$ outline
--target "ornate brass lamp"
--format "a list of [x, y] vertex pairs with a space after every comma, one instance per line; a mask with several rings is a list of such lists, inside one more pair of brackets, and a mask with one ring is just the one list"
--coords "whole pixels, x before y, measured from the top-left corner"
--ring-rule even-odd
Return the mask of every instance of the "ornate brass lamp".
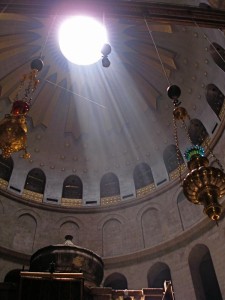
[[[179, 152], [179, 147], [177, 129], [177, 121], [182, 121], [182, 126], [185, 130], [188, 138], [192, 145], [191, 147], [186, 150], [184, 155], [188, 163], [187, 164], [189, 172], [183, 180], [182, 185], [184, 194], [188, 200], [194, 204], [200, 204], [204, 206], [204, 213], [206, 213], [211, 220], [218, 221], [220, 217], [222, 212], [222, 208], [218, 201], [220, 199], [225, 195], [225, 175], [222, 168], [217, 168], [209, 166], [209, 162], [205, 155], [204, 148], [199, 145], [193, 145], [190, 138], [185, 121], [189, 119], [189, 116], [185, 108], [179, 106], [181, 103], [178, 99], [181, 93], [179, 86], [172, 85], [167, 89], [168, 95], [173, 101], [174, 108], [173, 112], [174, 128], [174, 132], [177, 150]], [[218, 165], [221, 167], [221, 164]]]
[[28, 158], [31, 156], [27, 151], [27, 126], [26, 117], [31, 105], [32, 96], [37, 87], [39, 80], [36, 78], [38, 73], [43, 67], [43, 63], [41, 59], [36, 59], [31, 62], [31, 71], [27, 74], [23, 75], [22, 79], [21, 79], [19, 88], [15, 98], [13, 102], [12, 108], [10, 114], [5, 115], [4, 119], [0, 123], [0, 150], [1, 148], [3, 158], [9, 158], [12, 153], [22, 150], [24, 151], [23, 158]]

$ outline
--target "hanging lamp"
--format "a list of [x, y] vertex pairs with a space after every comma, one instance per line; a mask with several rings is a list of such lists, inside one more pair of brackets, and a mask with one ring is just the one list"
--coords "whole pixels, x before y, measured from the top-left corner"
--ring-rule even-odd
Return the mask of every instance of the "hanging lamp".
[[39, 59], [34, 59], [31, 63], [31, 70], [28, 74], [24, 74], [20, 81], [18, 91], [13, 101], [12, 107], [10, 113], [5, 115], [4, 119], [0, 121], [0, 148], [2, 152], [2, 158], [8, 158], [15, 152], [23, 150], [24, 151], [23, 158], [30, 158], [30, 155], [27, 151], [27, 131], [28, 131], [26, 118], [30, 108], [32, 100], [32, 96], [36, 89], [39, 83], [37, 76], [38, 72], [42, 70], [43, 64], [43, 60]]
[[[183, 192], [187, 199], [194, 204], [199, 204], [204, 206], [204, 213], [212, 220], [217, 222], [220, 218], [222, 213], [222, 207], [219, 201], [225, 194], [225, 176], [221, 164], [219, 163], [220, 168], [216, 168], [209, 165], [209, 161], [205, 155], [205, 149], [200, 145], [193, 145], [185, 122], [190, 119], [186, 109], [184, 107], [180, 106], [181, 102], [179, 99], [181, 92], [180, 88], [176, 85], [168, 86], [167, 92], [169, 97], [172, 99], [174, 107], [173, 113], [174, 129], [174, 134], [177, 150], [180, 154], [177, 127], [177, 122], [181, 122], [182, 126], [191, 145], [184, 153], [184, 157], [186, 158], [189, 171], [183, 180], [182, 183]], [[179, 169], [181, 169], [178, 159]]]

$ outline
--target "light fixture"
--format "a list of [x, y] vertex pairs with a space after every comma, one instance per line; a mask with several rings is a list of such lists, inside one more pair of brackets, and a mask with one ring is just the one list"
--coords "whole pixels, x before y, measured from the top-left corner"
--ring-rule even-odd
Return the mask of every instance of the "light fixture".
[[102, 66], [104, 67], [108, 67], [110, 66], [110, 62], [108, 58], [108, 56], [111, 52], [111, 46], [108, 44], [104, 44], [104, 45], [101, 50], [102, 56], [103, 54], [102, 61]]
[[31, 63], [31, 70], [28, 74], [24, 74], [20, 82], [19, 88], [14, 100], [10, 114], [5, 115], [4, 119], [0, 121], [0, 148], [2, 152], [2, 158], [9, 158], [12, 153], [22, 150], [24, 151], [23, 158], [30, 158], [30, 155], [27, 151], [27, 126], [26, 117], [31, 105], [32, 96], [37, 87], [39, 80], [36, 78], [38, 73], [43, 67], [43, 63], [41, 59], [34, 59]]
[[[205, 155], [205, 149], [200, 145], [193, 145], [189, 135], [187, 126], [185, 122], [189, 120], [190, 118], [185, 108], [180, 106], [181, 102], [179, 99], [181, 92], [180, 88], [175, 85], [171, 85], [167, 90], [168, 95], [173, 101], [174, 108], [173, 112], [174, 130], [174, 134], [176, 145], [177, 153], [180, 153], [177, 129], [177, 122], [180, 121], [188, 139], [191, 144], [191, 146], [186, 150], [184, 155], [187, 161], [189, 172], [182, 181], [183, 192], [187, 199], [194, 204], [200, 204], [204, 206], [204, 213], [206, 213], [211, 220], [215, 221], [219, 220], [222, 212], [222, 208], [218, 201], [225, 195], [225, 175], [222, 169], [213, 167], [209, 165], [209, 161]], [[181, 173], [180, 161], [178, 158], [179, 169]]]

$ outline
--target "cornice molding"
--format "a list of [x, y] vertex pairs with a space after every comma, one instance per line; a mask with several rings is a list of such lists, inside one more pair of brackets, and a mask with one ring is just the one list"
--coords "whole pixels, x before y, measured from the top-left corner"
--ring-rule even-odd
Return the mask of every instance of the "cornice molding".
[[194, 26], [197, 22], [198, 26], [216, 28], [225, 28], [225, 11], [212, 8], [198, 7], [190, 6], [143, 2], [114, 0], [94, 0], [96, 1], [87, 0], [79, 1], [81, 0], [54, 1], [48, 2], [43, 0], [39, 1], [36, 0], [31, 3], [27, 4], [20, 0], [17, 0], [10, 4], [5, 1], [0, 1], [0, 10], [6, 13], [35, 14], [49, 15], [70, 14], [87, 12], [88, 13], [96, 14], [100, 16], [105, 15], [105, 17], [144, 19], [145, 18], [157, 23], [166, 23], [183, 25], [188, 26]]

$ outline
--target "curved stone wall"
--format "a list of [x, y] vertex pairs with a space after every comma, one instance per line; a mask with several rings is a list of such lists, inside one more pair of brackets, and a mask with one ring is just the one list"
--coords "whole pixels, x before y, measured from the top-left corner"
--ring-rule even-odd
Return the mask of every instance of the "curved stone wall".
[[[209, 248], [221, 291], [225, 295], [224, 273], [222, 267], [225, 256], [225, 247], [224, 238], [225, 222], [223, 217], [218, 227], [202, 213], [202, 207], [192, 205], [186, 199], [182, 199], [180, 187], [174, 186], [153, 197], [148, 197], [133, 201], [125, 201], [119, 205], [102, 208], [80, 208], [74, 209], [57, 207], [52, 205], [43, 205], [25, 201], [13, 195], [8, 195], [2, 191], [0, 202], [1, 213], [0, 224], [1, 231], [0, 238], [0, 251], [1, 255], [0, 268], [0, 280], [3, 281], [5, 276], [10, 270], [20, 268], [24, 265], [28, 268], [30, 255], [40, 248], [47, 245], [61, 243], [66, 233], [74, 235], [74, 243], [91, 250], [102, 256], [105, 264], [105, 278], [115, 272], [121, 273], [126, 277], [129, 288], [137, 289], [148, 286], [148, 271], [157, 263], [164, 263], [169, 267], [177, 299], [184, 299], [183, 292], [187, 290], [189, 299], [196, 299], [188, 261], [191, 250], [197, 245], [202, 244]], [[220, 144], [216, 146], [216, 152], [223, 148]]]

